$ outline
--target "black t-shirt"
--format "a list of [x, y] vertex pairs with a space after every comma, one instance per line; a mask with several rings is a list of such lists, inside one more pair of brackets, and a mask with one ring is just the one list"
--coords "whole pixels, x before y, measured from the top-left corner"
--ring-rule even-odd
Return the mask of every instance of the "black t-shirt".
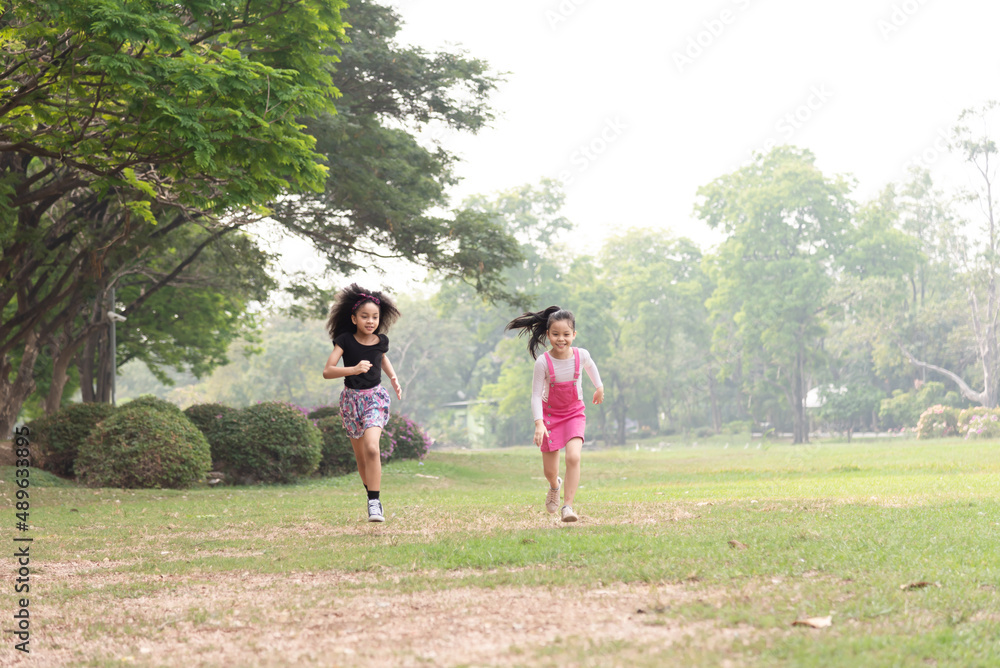
[[356, 339], [353, 333], [340, 334], [333, 340], [334, 344], [339, 345], [344, 351], [342, 358], [345, 367], [353, 367], [363, 360], [371, 362], [371, 367], [365, 374], [345, 376], [344, 381], [346, 387], [360, 390], [373, 388], [381, 384], [381, 366], [383, 355], [388, 352], [388, 337], [383, 334], [378, 334], [379, 342], [373, 345], [362, 345]]

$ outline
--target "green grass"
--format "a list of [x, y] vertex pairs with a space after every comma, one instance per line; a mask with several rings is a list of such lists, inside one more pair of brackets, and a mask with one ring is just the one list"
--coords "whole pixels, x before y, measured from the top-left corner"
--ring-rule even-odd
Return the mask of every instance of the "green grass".
[[[363, 489], [355, 475], [291, 486], [198, 488], [184, 491], [84, 489], [32, 470], [31, 513], [37, 570], [44, 575], [47, 563], [110, 563], [109, 572], [136, 575], [135, 582], [51, 580], [38, 595], [49, 605], [73, 608], [145, 597], [241, 574], [340, 573], [339, 593], [345, 597], [380, 590], [387, 595], [475, 587], [601, 588], [616, 583], [682, 588], [693, 596], [652, 604], [644, 617], [649, 625], [709, 624], [715, 631], [710, 642], [695, 633], [664, 648], [639, 641], [558, 639], [542, 647], [520, 647], [516, 665], [681, 665], [900, 666], [1000, 666], [1000, 445], [994, 442], [878, 440], [793, 446], [717, 437], [709, 443], [644, 442], [642, 448], [585, 450], [582, 485], [575, 505], [584, 520], [576, 525], [561, 525], [544, 512], [540, 457], [533, 448], [432, 453], [423, 464], [405, 462], [385, 467], [382, 488], [389, 521], [381, 527], [364, 523]], [[833, 614], [833, 627], [819, 630], [790, 627], [795, 619]], [[12, 517], [13, 469], [0, 467], [0, 490]], [[131, 633], [152, 633], [162, 620], [132, 620]], [[215, 613], [192, 607], [186, 620], [204, 625]], [[309, 609], [319, 602], [291, 597], [288, 610]], [[121, 629], [94, 627], [91, 631], [114, 637]], [[934, 583], [921, 589], [900, 589], [914, 582]], [[105, 666], [97, 655], [82, 658]]]

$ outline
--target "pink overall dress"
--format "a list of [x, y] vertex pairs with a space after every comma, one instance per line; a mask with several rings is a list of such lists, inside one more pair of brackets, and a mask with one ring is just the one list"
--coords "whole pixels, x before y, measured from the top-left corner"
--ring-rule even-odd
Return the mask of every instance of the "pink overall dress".
[[549, 384], [547, 398], [542, 402], [544, 424], [549, 433], [544, 439], [540, 447], [542, 452], [551, 452], [560, 450], [573, 438], [583, 438], [586, 424], [585, 405], [578, 395], [577, 384], [580, 374], [580, 355], [577, 348], [573, 348], [574, 360], [574, 380], [558, 383], [554, 382], [555, 372], [552, 360], [548, 352], [544, 353], [549, 373]]

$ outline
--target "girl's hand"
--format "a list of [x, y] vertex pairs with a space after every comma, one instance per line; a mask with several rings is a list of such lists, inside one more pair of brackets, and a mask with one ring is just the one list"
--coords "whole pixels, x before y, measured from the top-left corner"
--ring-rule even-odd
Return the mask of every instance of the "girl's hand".
[[542, 421], [536, 421], [535, 425], [534, 442], [536, 446], [541, 447], [544, 438], [549, 435], [550, 432], [547, 430]]
[[593, 396], [593, 404], [599, 404], [603, 403], [604, 397], [604, 391], [603, 387], [596, 389]]
[[397, 398], [401, 400], [402, 394], [401, 386], [396, 376], [391, 376], [390, 378], [393, 388], [397, 394]]
[[366, 373], [372, 366], [371, 362], [367, 360], [362, 360], [354, 367], [354, 375], [360, 375]]

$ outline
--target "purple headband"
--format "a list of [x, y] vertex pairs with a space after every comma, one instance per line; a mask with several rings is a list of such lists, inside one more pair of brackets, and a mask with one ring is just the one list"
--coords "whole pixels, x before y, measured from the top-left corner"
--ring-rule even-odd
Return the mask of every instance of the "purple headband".
[[372, 301], [375, 305], [379, 306], [380, 302], [378, 298], [374, 296], [364, 293], [360, 293], [360, 299], [354, 304], [352, 308], [352, 312], [357, 310], [358, 307], [366, 301]]

